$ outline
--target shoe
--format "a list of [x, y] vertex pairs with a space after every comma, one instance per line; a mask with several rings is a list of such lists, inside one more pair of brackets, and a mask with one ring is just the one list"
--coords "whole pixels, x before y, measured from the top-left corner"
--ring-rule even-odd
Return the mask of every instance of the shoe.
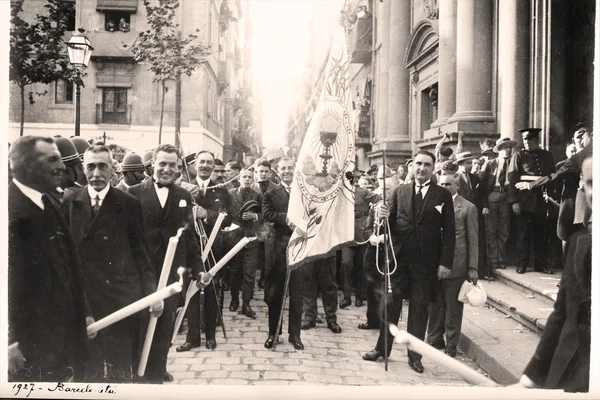
[[352, 304], [351, 298], [349, 297], [345, 297], [341, 303], [339, 305], [340, 308], [343, 309], [347, 308], [348, 307]]
[[166, 372], [165, 371], [162, 378], [163, 382], [172, 382], [174, 379], [172, 375], [170, 373]]
[[342, 330], [338, 323], [336, 322], [329, 322], [327, 325], [328, 328], [334, 333], [338, 334], [342, 332]]
[[518, 267], [516, 271], [517, 274], [524, 274], [526, 271], [527, 270], [523, 267]]
[[408, 363], [411, 368], [412, 369], [416, 372], [420, 374], [424, 372], [424, 368], [420, 360], [416, 359], [409, 359], [409, 361]]
[[217, 346], [217, 344], [215, 340], [213, 339], [208, 339], [207, 341], [206, 339], [205, 347], [210, 350], [214, 350]]
[[484, 275], [479, 278], [480, 280], [484, 280], [489, 282], [496, 281], [495, 277], [494, 276], [490, 276]]
[[457, 352], [456, 348], [452, 347], [448, 347], [450, 348], [446, 348], [445, 353], [447, 355], [453, 358], [455, 358], [457, 354]]
[[447, 347], [446, 346], [444, 342], [443, 340], [444, 339], [429, 343], [428, 344], [431, 346], [439, 350], [443, 350]]
[[269, 335], [267, 340], [265, 341], [264, 346], [265, 348], [270, 349], [273, 347], [275, 340], [275, 336], [273, 335]]
[[176, 352], [184, 352], [189, 351], [193, 348], [198, 347], [200, 347], [200, 343], [196, 343], [186, 342], [185, 343], [181, 345], [176, 348]]
[[364, 303], [362, 299], [358, 298], [356, 298], [355, 301], [355, 307], [359, 307], [363, 306]]
[[362, 356], [363, 360], [370, 361], [376, 361], [380, 358], [384, 356], [383, 355], [380, 351], [374, 349], [366, 353]]
[[546, 274], [554, 274], [554, 271], [550, 269], [546, 268], [545, 268], [540, 271], [539, 270], [536, 272], [540, 272]]
[[239, 306], [239, 300], [234, 298], [233, 298], [232, 299], [229, 306], [229, 310], [233, 312], [237, 311], [237, 310]]
[[256, 317], [256, 313], [253, 311], [248, 303], [244, 303], [242, 307], [242, 314], [250, 318], [255, 319]]
[[301, 329], [303, 330], [307, 330], [315, 327], [316, 326], [315, 322], [312, 322], [305, 320], [301, 322]]
[[358, 325], [358, 329], [365, 330], [378, 329], [380, 328], [379, 325], [375, 325], [367, 323], [361, 323]]
[[294, 336], [290, 336], [288, 340], [293, 346], [296, 350], [304, 350], [304, 346], [299, 337]]

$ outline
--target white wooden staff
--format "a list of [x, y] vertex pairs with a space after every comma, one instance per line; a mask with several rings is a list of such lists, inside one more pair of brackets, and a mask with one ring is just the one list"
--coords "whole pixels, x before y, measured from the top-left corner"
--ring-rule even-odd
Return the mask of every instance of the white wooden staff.
[[201, 256], [203, 264], [208, 258], [210, 252], [213, 244], [218, 233], [221, 225], [227, 213], [219, 213], [216, 221], [213, 227], [209, 238], [203, 252]]
[[257, 237], [243, 237], [218, 263], [206, 273], [202, 277], [202, 284], [207, 285], [216, 274], [224, 267], [226, 263], [238, 253], [245, 246], [252, 241], [257, 240]]
[[192, 280], [189, 285], [186, 294], [184, 306], [180, 308], [175, 322], [173, 335], [172, 338], [171, 343], [174, 343], [180, 327], [182, 323], [187, 309], [191, 299], [193, 295], [197, 293], [200, 290], [196, 284], [196, 280]]
[[396, 325], [390, 324], [389, 326], [390, 332], [395, 338], [396, 343], [405, 344], [410, 350], [418, 353], [456, 373], [469, 382], [476, 385], [490, 387], [498, 385], [488, 378], [465, 365], [459, 361], [443, 353], [405, 331], [398, 329]]
[[[90, 335], [95, 333], [115, 323], [155, 304], [160, 301], [165, 299], [177, 293], [181, 292], [182, 288], [182, 282], [176, 282], [168, 286], [131, 304], [109, 315], [94, 323], [87, 326], [87, 334]], [[183, 267], [181, 270], [183, 274]]]
[[[186, 227], [178, 228], [177, 234], [169, 239], [169, 243], [167, 249], [163, 263], [160, 277], [158, 282], [157, 291], [159, 291], [165, 287], [168, 279], [179, 239]], [[149, 353], [157, 323], [158, 318], [151, 315], [147, 331], [137, 372], [140, 377], [144, 376]], [[180, 274], [180, 282], [182, 278]]]

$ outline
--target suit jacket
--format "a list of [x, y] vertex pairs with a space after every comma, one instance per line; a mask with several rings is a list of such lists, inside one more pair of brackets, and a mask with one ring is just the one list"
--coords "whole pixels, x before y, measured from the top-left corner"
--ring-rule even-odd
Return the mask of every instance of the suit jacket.
[[482, 209], [484, 202], [483, 203], [482, 188], [480, 182], [479, 176], [471, 173], [467, 173], [471, 183], [471, 188], [469, 185], [463, 178], [461, 174], [459, 174], [460, 179], [459, 180], [458, 194], [466, 200], [472, 203], [476, 207], [478, 211]]
[[569, 391], [587, 391], [589, 387], [591, 321], [591, 235], [585, 230], [574, 233], [569, 239], [565, 249], [567, 256], [559, 290], [552, 314], [549, 317], [533, 357], [525, 369], [524, 374], [540, 387], [549, 388], [560, 388]]
[[[218, 185], [210, 179], [209, 186], [214, 188], [205, 190], [199, 189], [194, 198], [196, 204], [197, 204], [207, 210], [207, 218], [203, 221], [207, 235], [210, 235], [220, 212], [225, 212], [229, 210], [231, 205], [230, 195], [224, 187], [213, 187]], [[223, 221], [221, 227], [225, 227], [231, 224], [232, 216], [228, 214]]]
[[[38, 366], [44, 369], [52, 366], [65, 355], [66, 343], [70, 342], [71, 355], [76, 359], [85, 360], [88, 354], [86, 343], [87, 339], [85, 317], [91, 314], [84, 295], [78, 254], [70, 232], [58, 209], [54, 210], [60, 225], [48, 227], [43, 224], [47, 210], [42, 210], [27, 197], [21, 191], [15, 184], [11, 183], [8, 189], [9, 222], [8, 249], [8, 285], [9, 343], [17, 342], [28, 364]], [[69, 253], [58, 258], [56, 239], [57, 235], [64, 235]]]
[[[498, 172], [499, 162], [499, 158], [495, 158], [485, 163], [479, 176], [481, 192], [482, 202], [482, 208], [489, 208], [488, 197], [495, 185], [496, 180], [496, 176]], [[506, 164], [506, 172], [508, 172], [508, 168], [510, 163], [510, 159], [504, 161]], [[508, 182], [508, 175], [506, 175], [505, 183], [504, 187], [507, 188]]]
[[267, 188], [263, 194], [260, 184], [258, 182], [254, 182], [251, 184], [251, 188], [262, 195], [263, 195], [268, 191], [273, 189], [279, 185], [269, 180], [267, 186]]
[[465, 278], [469, 269], [478, 269], [478, 255], [479, 251], [478, 242], [478, 231], [479, 229], [477, 209], [474, 205], [463, 198], [458, 194], [453, 201], [455, 220], [455, 244], [453, 262], [451, 274], [448, 278], [456, 278], [460, 277]]
[[[250, 188], [249, 188], [245, 200], [242, 195], [241, 187], [238, 188], [232, 189], [228, 192], [231, 199], [229, 213], [236, 225], [240, 226], [241, 231], [243, 232], [243, 236], [250, 237], [255, 236], [259, 224], [262, 219], [262, 215], [261, 211], [262, 207], [262, 200], [263, 196]], [[251, 200], [253, 200], [257, 202], [259, 206], [257, 213], [259, 217], [259, 221], [244, 221], [241, 217], [240, 210], [244, 203]], [[257, 246], [259, 242], [254, 242], [250, 243], [246, 246], [252, 247]]]
[[65, 196], [63, 203], [63, 211], [72, 233], [81, 258], [86, 293], [94, 314], [95, 319], [99, 319], [134, 302], [139, 299], [155, 292], [157, 279], [154, 266], [150, 258], [144, 229], [141, 204], [135, 197], [118, 189], [110, 187], [96, 217], [94, 218], [87, 188]]
[[157, 281], [160, 278], [164, 256], [170, 238], [176, 235], [178, 229], [184, 226], [188, 227], [179, 239], [167, 285], [179, 279], [177, 272], [178, 267], [182, 266], [195, 276], [202, 270], [201, 256], [198, 239], [193, 226], [192, 198], [189, 192], [174, 184], [170, 186], [168, 198], [164, 208], [162, 208], [152, 180], [147, 180], [142, 183], [129, 187], [128, 192], [139, 200], [141, 204], [144, 228], [153, 264], [156, 268], [155, 273]]
[[116, 188], [121, 190], [125, 192], [127, 191], [128, 187], [129, 186], [126, 186], [123, 179], [117, 184]]
[[[539, 214], [546, 214], [547, 209], [543, 194], [542, 187], [537, 187], [533, 190], [519, 190], [515, 187], [516, 183], [520, 182], [523, 175], [528, 175], [542, 177], [549, 175], [555, 171], [555, 164], [552, 154], [548, 151], [541, 149], [537, 149], [532, 151], [522, 150], [513, 155], [507, 172], [507, 179], [509, 183], [508, 190], [508, 200], [509, 204], [519, 203], [521, 212], [525, 212]], [[551, 197], [555, 197], [554, 192], [553, 185], [548, 184], [543, 186], [548, 189], [548, 193]]]
[[285, 252], [290, 238], [292, 234], [292, 230], [287, 224], [287, 215], [289, 200], [289, 195], [283, 185], [279, 184], [274, 188], [266, 192], [263, 198], [262, 209], [264, 220], [273, 224], [275, 235], [274, 240], [267, 240], [265, 244], [265, 272], [267, 276], [273, 267], [273, 252]]
[[[447, 190], [431, 182], [423, 201], [422, 211], [415, 213], [413, 208], [415, 184], [402, 185], [393, 192], [390, 202], [389, 221], [395, 251], [397, 255], [411, 253], [420, 259], [420, 264], [424, 266], [432, 284], [436, 284], [438, 266], [442, 265], [449, 269], [453, 268], [453, 260], [455, 245], [455, 221], [452, 197]], [[392, 277], [393, 282], [402, 296], [409, 297], [408, 291], [410, 286], [406, 275], [409, 271], [398, 271]]]

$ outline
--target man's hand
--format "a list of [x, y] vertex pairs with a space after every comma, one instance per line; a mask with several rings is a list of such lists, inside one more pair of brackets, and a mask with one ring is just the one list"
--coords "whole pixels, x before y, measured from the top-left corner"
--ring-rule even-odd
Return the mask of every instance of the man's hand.
[[451, 133], [449, 132], [445, 132], [444, 134], [444, 138], [443, 136], [444, 141], [447, 141], [451, 139]]
[[449, 277], [451, 273], [451, 270], [442, 265], [439, 265], [437, 275], [438, 279], [445, 279]]
[[149, 310], [151, 315], [152, 316], [158, 318], [162, 315], [164, 307], [164, 301], [162, 300], [152, 305]]
[[209, 285], [212, 279], [212, 275], [208, 273], [202, 272], [200, 272], [197, 279], [196, 284], [199, 289], [202, 289]]
[[464, 131], [458, 131], [458, 139], [462, 139], [464, 136]]
[[9, 374], [13, 374], [22, 369], [25, 368], [26, 360], [22, 354], [19, 347], [18, 342], [14, 345], [9, 345], [8, 349], [9, 371], [8, 369]]
[[482, 210], [482, 214], [483, 216], [487, 216], [489, 213], [489, 208], [483, 208]]
[[478, 282], [478, 278], [479, 279], [477, 270], [473, 269], [469, 269], [468, 272], [468, 281], [471, 282], [472, 282], [472, 284], [476, 286]]
[[387, 219], [389, 216], [389, 211], [387, 205], [386, 205], [382, 202], [380, 202], [376, 207], [376, 212], [379, 218], [379, 220]]
[[[96, 322], [93, 317], [93, 316], [86, 316], [86, 327]], [[97, 334], [97, 332], [90, 334], [88, 334], [88, 339], [91, 339], [89, 340], [96, 338]]]
[[513, 213], [517, 215], [517, 216], [521, 216], [520, 205], [517, 201], [517, 203], [513, 203], [512, 206]]
[[254, 220], [258, 220], [258, 216], [256, 213], [250, 212], [244, 212], [242, 216], [242, 219], [245, 221]]
[[519, 182], [515, 184], [515, 187], [520, 190], [531, 190], [531, 186], [530, 182], [528, 182], [522, 181], [524, 182]]
[[523, 374], [518, 383], [513, 384], [506, 387], [510, 388], [535, 388], [535, 383], [525, 375], [524, 376]]
[[202, 207], [198, 205], [193, 206], [193, 210], [195, 218], [199, 219], [203, 219], [207, 217], [207, 210]]

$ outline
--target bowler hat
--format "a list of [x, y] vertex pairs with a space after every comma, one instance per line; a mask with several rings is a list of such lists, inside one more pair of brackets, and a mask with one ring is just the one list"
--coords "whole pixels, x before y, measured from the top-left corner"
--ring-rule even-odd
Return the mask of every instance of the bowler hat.
[[241, 216], [246, 212], [248, 212], [254, 210], [258, 211], [259, 207], [259, 205], [257, 201], [253, 200], [250, 200], [245, 203], [244, 203], [240, 209], [239, 214]]
[[539, 139], [539, 133], [540, 133], [542, 129], [538, 128], [525, 128], [518, 131], [522, 134], [522, 139], [528, 139], [534, 137], [538, 137]]
[[145, 166], [148, 166], [152, 164], [153, 158], [153, 151], [148, 151], [145, 153], [144, 154], [142, 158], [144, 167]]
[[135, 153], [128, 153], [124, 158], [122, 164], [122, 172], [133, 171], [144, 171], [144, 165], [141, 156]]
[[90, 145], [88, 141], [80, 137], [71, 137], [70, 140], [72, 142], [76, 149], [79, 154], [79, 158], [83, 160], [83, 155], [87, 149], [88, 147], [89, 149]]
[[458, 153], [456, 156], [455, 163], [459, 163], [467, 160], [471, 160], [478, 157], [471, 155], [473, 154], [469, 151], [463, 151], [465, 152]]
[[54, 138], [59, 151], [61, 155], [61, 160], [65, 165], [69, 165], [74, 164], [81, 162], [79, 155], [75, 146], [69, 139], [59, 136]]
[[498, 152], [502, 149], [500, 148], [506, 147], [508, 146], [513, 147], [517, 145], [517, 142], [507, 137], [502, 137], [504, 138], [499, 138], [496, 142], [496, 144], [493, 150], [494, 152]]

